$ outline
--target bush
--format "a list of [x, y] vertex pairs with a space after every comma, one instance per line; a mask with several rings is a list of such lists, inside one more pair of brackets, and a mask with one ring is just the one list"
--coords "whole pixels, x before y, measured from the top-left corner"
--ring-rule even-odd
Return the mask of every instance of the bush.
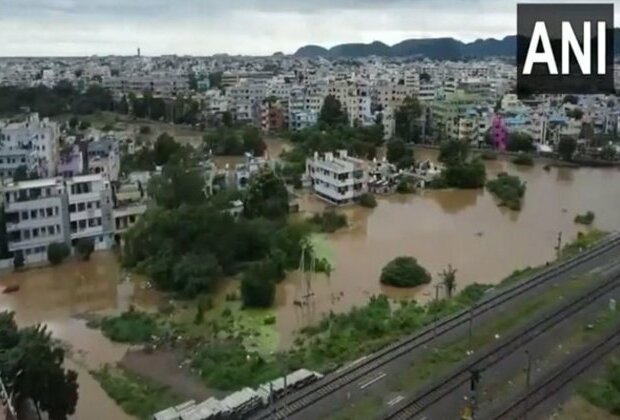
[[499, 173], [497, 179], [487, 182], [487, 189], [499, 199], [499, 205], [508, 207], [512, 210], [521, 210], [522, 200], [526, 188], [525, 183], [522, 183], [519, 177], [509, 175], [505, 173]]
[[270, 259], [253, 264], [243, 273], [241, 281], [241, 294], [244, 307], [260, 307], [262, 308], [271, 306], [275, 297], [276, 282], [282, 279], [285, 274], [276, 262]]
[[587, 225], [591, 225], [595, 218], [595, 214], [591, 211], [589, 211], [583, 214], [579, 214], [575, 217], [574, 222], [578, 224]]
[[83, 238], [78, 241], [76, 247], [77, 252], [83, 260], [87, 261], [94, 250], [95, 244], [93, 238]]
[[53, 265], [58, 265], [66, 258], [70, 255], [70, 249], [66, 244], [62, 243], [50, 243], [47, 249], [47, 257], [49, 262]]
[[149, 342], [155, 336], [159, 334], [160, 330], [154, 316], [146, 313], [137, 311], [133, 307], [119, 316], [104, 318], [101, 323], [101, 329], [104, 335], [113, 341], [124, 343], [136, 344]]
[[319, 227], [322, 232], [332, 233], [341, 228], [346, 227], [348, 223], [346, 215], [337, 213], [332, 210], [327, 210], [321, 214], [316, 214], [311, 218], [311, 222]]
[[428, 283], [432, 280], [430, 274], [419, 264], [415, 258], [411, 257], [397, 257], [386, 265], [382, 271], [380, 279], [381, 283], [397, 287], [413, 287]]
[[17, 253], [15, 253], [15, 255], [13, 259], [13, 266], [15, 270], [17, 270], [23, 267], [25, 263], [25, 259], [23, 255], [23, 253], [19, 252]]
[[512, 163], [516, 165], [529, 166], [533, 166], [534, 164], [533, 158], [527, 155], [519, 155], [512, 160]]
[[140, 134], [150, 134], [151, 132], [151, 127], [149, 126], [143, 125], [145, 126], [141, 126], [139, 130]]
[[375, 196], [371, 193], [365, 193], [360, 197], [359, 204], [364, 207], [369, 208], [374, 208], [377, 206], [377, 202]]
[[411, 194], [415, 192], [415, 188], [408, 182], [404, 180], [401, 180], [398, 184], [396, 188], [396, 192], [400, 194]]

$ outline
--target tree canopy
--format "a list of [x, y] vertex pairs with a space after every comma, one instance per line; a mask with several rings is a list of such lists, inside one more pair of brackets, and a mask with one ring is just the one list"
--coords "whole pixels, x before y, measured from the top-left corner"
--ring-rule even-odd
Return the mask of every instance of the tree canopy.
[[263, 169], [261, 172], [252, 177], [244, 201], [244, 212], [245, 216], [250, 218], [263, 217], [270, 219], [278, 219], [286, 216], [289, 211], [289, 196], [285, 184], [276, 175], [271, 169]]
[[9, 394], [13, 396], [13, 403], [15, 407], [20, 407], [24, 401], [31, 400], [39, 410], [46, 412], [51, 420], [65, 420], [74, 413], [78, 398], [77, 372], [70, 370], [63, 369], [65, 351], [51, 339], [51, 334], [45, 327], [40, 325], [19, 329], [16, 324], [13, 312], [0, 312], [0, 374]]
[[389, 162], [397, 166], [398, 169], [404, 169], [412, 167], [414, 164], [414, 158], [413, 151], [406, 145], [404, 141], [399, 139], [395, 139], [387, 143], [386, 152], [386, 157]]
[[397, 287], [413, 287], [429, 283], [431, 280], [431, 276], [426, 269], [419, 264], [415, 258], [402, 256], [396, 258], [388, 263], [382, 270], [380, 279], [381, 283]]
[[559, 140], [558, 146], [558, 153], [562, 159], [568, 161], [572, 160], [574, 154], [577, 148], [577, 142], [575, 138], [571, 137], [564, 137]]
[[328, 127], [336, 127], [340, 125], [344, 125], [348, 124], [348, 118], [346, 112], [343, 108], [341, 102], [333, 95], [329, 95], [325, 97], [324, 102], [321, 109], [318, 121], [319, 123]]
[[394, 115], [395, 121], [395, 132], [396, 136], [406, 142], [412, 142], [416, 143], [420, 141], [422, 129], [420, 118], [422, 114], [422, 108], [417, 98], [409, 96], [405, 98], [405, 99]]

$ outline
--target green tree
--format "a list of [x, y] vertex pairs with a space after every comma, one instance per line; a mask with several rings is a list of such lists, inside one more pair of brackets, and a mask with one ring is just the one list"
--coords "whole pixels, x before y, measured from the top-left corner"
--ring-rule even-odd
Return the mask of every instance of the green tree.
[[69, 122], [68, 124], [70, 128], [74, 130], [75, 129], [78, 127], [79, 123], [79, 121], [77, 117], [76, 116], [72, 116], [69, 120]]
[[174, 265], [173, 274], [174, 289], [180, 291], [187, 297], [193, 297], [201, 293], [205, 293], [211, 291], [217, 280], [223, 275], [222, 270], [216, 258], [211, 254], [204, 255], [194, 254], [189, 254], [184, 256]]
[[68, 246], [64, 243], [52, 243], [48, 245], [47, 252], [47, 257], [49, 262], [53, 265], [58, 265], [66, 258], [70, 255], [70, 250]]
[[452, 297], [456, 288], [456, 274], [457, 270], [450, 265], [439, 274], [442, 280], [442, 283], [449, 299]]
[[341, 102], [333, 95], [329, 95], [325, 97], [324, 102], [321, 109], [319, 117], [319, 123], [324, 125], [328, 127], [335, 127], [341, 125], [346, 125], [348, 122], [348, 118], [346, 113], [343, 109]]
[[577, 146], [577, 141], [572, 137], [564, 137], [559, 140], [558, 146], [558, 153], [562, 159], [568, 161], [572, 160], [572, 158], [576, 150]]
[[164, 166], [161, 174], [153, 176], [149, 181], [147, 188], [149, 196], [153, 197], [156, 203], [164, 208], [171, 209], [179, 207], [183, 204], [194, 205], [201, 204], [207, 199], [204, 190], [205, 181], [203, 176], [199, 169], [188, 168], [182, 163], [171, 163]]
[[417, 97], [407, 96], [401, 106], [395, 113], [395, 135], [406, 142], [419, 142], [421, 135], [421, 125], [420, 118], [422, 114], [422, 109], [418, 100]]
[[271, 307], [275, 296], [276, 282], [279, 276], [278, 269], [275, 263], [270, 260], [266, 260], [261, 262], [252, 264], [242, 275], [241, 284], [241, 294], [244, 306], [249, 307]]
[[398, 257], [388, 263], [382, 270], [380, 280], [382, 284], [398, 287], [413, 287], [428, 283], [431, 281], [431, 277], [427, 270], [419, 264], [415, 258], [402, 256], [403, 257]]
[[614, 161], [617, 160], [618, 156], [616, 150], [613, 146], [605, 145], [602, 149], [600, 154], [600, 158], [604, 160], [610, 161]]
[[270, 219], [278, 219], [286, 216], [289, 211], [289, 196], [285, 184], [275, 174], [271, 169], [263, 169], [251, 179], [244, 201], [244, 213], [248, 218], [263, 217]]
[[508, 141], [506, 147], [508, 151], [517, 152], [530, 152], [535, 150], [532, 137], [527, 134], [519, 132], [514, 132], [509, 134]]
[[181, 147], [180, 144], [175, 141], [174, 138], [166, 133], [162, 133], [157, 139], [154, 146], [154, 160], [157, 165], [165, 165], [175, 153], [177, 153]]
[[76, 245], [76, 249], [81, 258], [86, 261], [90, 259], [92, 252], [94, 253], [95, 243], [93, 238], [83, 238], [79, 239]]
[[247, 126], [242, 130], [243, 147], [244, 151], [250, 152], [255, 156], [262, 156], [266, 149], [266, 145], [262, 138], [260, 130], [258, 128], [251, 126]]
[[37, 409], [46, 412], [50, 420], [65, 420], [74, 413], [78, 398], [77, 373], [71, 370], [65, 370], [63, 366], [65, 353], [61, 347], [53, 342], [50, 332], [43, 326], [38, 325], [19, 330], [15, 322], [13, 313], [3, 312], [0, 316], [0, 372], [8, 393], [13, 399], [13, 406], [20, 407], [26, 401], [31, 401]]
[[26, 165], [21, 165], [16, 168], [16, 169], [13, 176], [13, 180], [16, 182], [27, 180], [29, 179], [28, 169]]
[[389, 162], [395, 165], [400, 169], [404, 169], [412, 167], [414, 164], [414, 160], [413, 151], [408, 148], [404, 141], [399, 139], [395, 139], [387, 143], [386, 153], [386, 157]]
[[372, 193], [365, 193], [360, 197], [359, 202], [360, 205], [367, 208], [374, 208], [378, 205], [377, 201], [375, 197]]
[[469, 155], [469, 145], [465, 142], [460, 141], [456, 140], [449, 140], [441, 143], [440, 148], [439, 161], [447, 165], [456, 165], [461, 164], [467, 160]]

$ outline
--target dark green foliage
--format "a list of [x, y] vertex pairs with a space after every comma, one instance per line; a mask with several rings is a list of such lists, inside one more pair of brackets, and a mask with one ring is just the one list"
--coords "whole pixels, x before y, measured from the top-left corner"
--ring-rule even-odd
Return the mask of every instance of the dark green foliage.
[[150, 134], [151, 132], [151, 127], [147, 125], [142, 125], [139, 130], [140, 134]]
[[442, 282], [448, 298], [452, 298], [454, 292], [456, 288], [456, 274], [457, 270], [452, 267], [452, 265], [448, 265], [448, 267], [441, 272], [440, 275]]
[[78, 398], [77, 373], [71, 370], [65, 370], [63, 366], [65, 354], [64, 350], [53, 341], [50, 333], [45, 326], [36, 326], [19, 329], [14, 319], [14, 313], [2, 312], [0, 316], [0, 368], [3, 382], [7, 389], [8, 394], [12, 396], [14, 406], [19, 407], [29, 399], [38, 409], [47, 413], [50, 420], [65, 420], [74, 413]]
[[577, 147], [577, 142], [575, 138], [569, 137], [564, 137], [560, 139], [558, 146], [558, 153], [562, 159], [568, 161], [572, 160], [572, 158], [575, 152]]
[[107, 365], [96, 371], [90, 372], [108, 395], [122, 407], [123, 411], [142, 420], [148, 420], [152, 419], [154, 413], [158, 412], [172, 406], [179, 404], [184, 400], [172, 392], [168, 387], [158, 384], [147, 379], [124, 370], [118, 369], [114, 369]]
[[83, 238], [78, 240], [76, 247], [77, 252], [83, 260], [89, 260], [90, 256], [94, 250], [95, 246], [94, 239], [92, 238]]
[[382, 270], [380, 279], [381, 283], [397, 287], [413, 287], [428, 283], [432, 280], [430, 274], [419, 264], [415, 258], [411, 257], [397, 257], [386, 265]]
[[576, 224], [590, 225], [592, 224], [595, 218], [595, 216], [594, 212], [590, 211], [589, 211], [584, 214], [578, 214], [575, 218], [574, 220]]
[[[109, 91], [98, 86], [94, 85], [90, 87], [83, 93], [76, 91], [67, 81], [60, 81], [57, 86], [51, 89], [41, 85], [36, 87], [28, 88], [23, 88], [12, 86], [0, 87], [0, 114], [18, 114], [23, 107], [28, 107], [32, 112], [37, 112], [43, 117], [57, 116], [61, 114], [70, 113], [82, 115], [91, 114], [97, 111], [106, 111], [113, 110], [115, 104]], [[76, 128], [78, 124], [74, 124], [72, 128]]]
[[348, 122], [347, 115], [340, 102], [336, 97], [332, 95], [328, 95], [325, 99], [319, 115], [319, 123], [328, 127], [336, 127], [340, 125], [346, 125]]
[[474, 161], [448, 165], [442, 174], [446, 183], [449, 187], [467, 189], [473, 189], [483, 187], [486, 180], [486, 169], [483, 163], [478, 159], [472, 160]]
[[245, 216], [250, 218], [263, 217], [270, 219], [279, 219], [288, 215], [289, 209], [289, 196], [285, 184], [277, 177], [274, 172], [268, 169], [264, 169], [258, 174], [252, 177], [244, 201], [244, 212]]
[[605, 371], [605, 376], [601, 379], [587, 383], [580, 387], [580, 394], [588, 401], [595, 406], [603, 408], [615, 417], [620, 415], [620, 363], [615, 359]]
[[66, 244], [62, 243], [52, 243], [48, 245], [47, 252], [47, 257], [49, 262], [53, 265], [58, 265], [66, 258], [70, 255], [70, 249]]
[[247, 152], [251, 153], [255, 156], [263, 156], [266, 146], [259, 129], [252, 127], [245, 127], [240, 133], [238, 129], [227, 128], [226, 126], [220, 128], [213, 133], [203, 135], [203, 140], [207, 149], [211, 151], [214, 155], [233, 156], [240, 156]]
[[583, 117], [583, 111], [579, 108], [574, 108], [576, 109], [568, 110], [566, 113], [567, 116], [574, 119], [579, 120]]
[[508, 141], [506, 147], [508, 151], [517, 152], [530, 152], [535, 151], [535, 148], [532, 137], [524, 133], [518, 132], [514, 132], [509, 134]]
[[169, 162], [169, 161], [174, 154], [178, 152], [181, 146], [180, 144], [176, 142], [174, 138], [166, 133], [162, 133], [157, 139], [154, 146], [153, 151], [153, 158], [156, 165], [164, 165]]
[[420, 118], [422, 114], [422, 109], [417, 98], [408, 96], [403, 102], [402, 106], [395, 112], [395, 133], [397, 137], [407, 142], [419, 142], [420, 140], [422, 130]]
[[160, 206], [169, 209], [176, 208], [184, 204], [193, 205], [197, 205], [205, 202], [206, 198], [204, 190], [205, 181], [200, 169], [188, 168], [184, 163], [171, 163], [164, 166], [161, 174], [153, 176], [149, 181], [147, 188], [148, 193], [155, 201]]
[[527, 166], [533, 166], [534, 162], [531, 156], [527, 155], [520, 155], [516, 157], [511, 161], [516, 165]]
[[275, 378], [281, 374], [281, 368], [275, 363], [268, 363], [259, 353], [247, 352], [240, 340], [231, 340], [227, 341], [220, 341], [204, 347], [193, 357], [192, 367], [197, 370], [203, 379], [209, 386], [224, 390], [235, 390], [242, 386], [255, 386]]
[[261, 131], [256, 127], [248, 126], [243, 128], [241, 135], [243, 142], [243, 149], [247, 152], [251, 152], [255, 156], [262, 156], [266, 149], [266, 145], [262, 137]]
[[457, 301], [467, 306], [471, 305], [480, 300], [484, 295], [487, 291], [493, 288], [493, 286], [484, 284], [475, 283], [467, 286], [460, 292], [456, 298]]
[[209, 82], [209, 86], [212, 88], [220, 88], [221, 86], [222, 74], [221, 70], [220, 72], [213, 72], [208, 75]]
[[440, 146], [439, 161], [447, 165], [457, 165], [462, 163], [468, 160], [469, 154], [469, 147], [467, 143], [462, 141], [454, 140], [450, 140], [448, 141], [442, 142]]
[[563, 98], [563, 102], [564, 104], [569, 103], [573, 105], [577, 105], [579, 101], [577, 96], [573, 95], [567, 95]]
[[484, 160], [490, 161], [493, 160], [497, 160], [498, 156], [496, 152], [486, 150], [480, 154], [481, 159]]
[[275, 288], [276, 282], [280, 281], [284, 278], [285, 274], [283, 265], [271, 257], [265, 260], [251, 265], [243, 274], [241, 278], [241, 295], [243, 303], [245, 307], [271, 307], [275, 296]]
[[185, 296], [192, 297], [201, 293], [210, 292], [223, 273], [216, 257], [211, 254], [190, 253], [184, 255], [175, 263], [173, 271], [173, 280], [174, 284], [173, 288]]
[[79, 130], [88, 130], [86, 129], [90, 128], [91, 124], [90, 122], [83, 120], [82, 120], [79, 125]]
[[603, 147], [600, 153], [599, 157], [603, 160], [610, 161], [614, 161], [618, 159], [618, 153], [617, 153], [615, 148], [611, 146], [608, 145]]
[[146, 313], [137, 311], [131, 307], [130, 309], [119, 316], [107, 317], [102, 320], [100, 327], [104, 335], [110, 339], [117, 342], [137, 344], [150, 342], [154, 336], [158, 335], [160, 331], [156, 320], [154, 316]]
[[522, 205], [522, 201], [526, 188], [526, 184], [521, 182], [520, 178], [516, 176], [512, 176], [505, 173], [500, 173], [496, 179], [488, 182], [487, 185], [487, 189], [497, 197], [500, 206], [505, 206], [513, 210], [520, 210]]
[[408, 182], [406, 180], [402, 180], [397, 184], [396, 191], [397, 193], [402, 194], [411, 194], [415, 192], [415, 188]]
[[318, 226], [322, 232], [331, 233], [336, 231], [339, 229], [347, 226], [347, 218], [345, 214], [336, 213], [336, 212], [332, 210], [328, 210], [320, 214], [316, 214], [311, 218], [311, 222]]
[[374, 208], [377, 206], [377, 202], [375, 196], [371, 193], [365, 193], [360, 197], [359, 202], [360, 205], [367, 208]]
[[386, 157], [389, 162], [397, 166], [398, 169], [408, 169], [414, 165], [414, 158], [413, 151], [406, 145], [404, 141], [397, 139], [398, 140], [393, 140], [387, 143]]
[[25, 259], [23, 255], [23, 253], [19, 252], [17, 253], [15, 253], [15, 255], [13, 259], [13, 266], [15, 270], [17, 270], [23, 267], [25, 263]]

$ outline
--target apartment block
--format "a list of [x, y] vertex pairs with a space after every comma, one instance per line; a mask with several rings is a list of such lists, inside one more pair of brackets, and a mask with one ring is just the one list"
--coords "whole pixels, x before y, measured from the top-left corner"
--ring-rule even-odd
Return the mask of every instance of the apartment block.
[[351, 203], [356, 201], [364, 194], [368, 192], [369, 169], [367, 163], [363, 160], [348, 156], [347, 150], [336, 151], [336, 155], [330, 152], [320, 155], [317, 153], [306, 161], [306, 177], [310, 182], [315, 195], [324, 200], [336, 205]]
[[50, 243], [56, 242], [69, 243], [70, 235], [68, 229], [67, 196], [64, 184], [60, 178], [47, 179], [17, 182], [6, 185], [3, 190], [5, 219], [8, 241], [8, 249], [13, 255], [21, 254], [27, 264], [47, 261], [47, 248]]
[[29, 114], [25, 121], [15, 122], [0, 122], [0, 178], [12, 178], [16, 169], [21, 166], [26, 166], [30, 171], [34, 171], [43, 177], [54, 176], [58, 160], [60, 131], [58, 124], [46, 118], [40, 120], [38, 114]]

